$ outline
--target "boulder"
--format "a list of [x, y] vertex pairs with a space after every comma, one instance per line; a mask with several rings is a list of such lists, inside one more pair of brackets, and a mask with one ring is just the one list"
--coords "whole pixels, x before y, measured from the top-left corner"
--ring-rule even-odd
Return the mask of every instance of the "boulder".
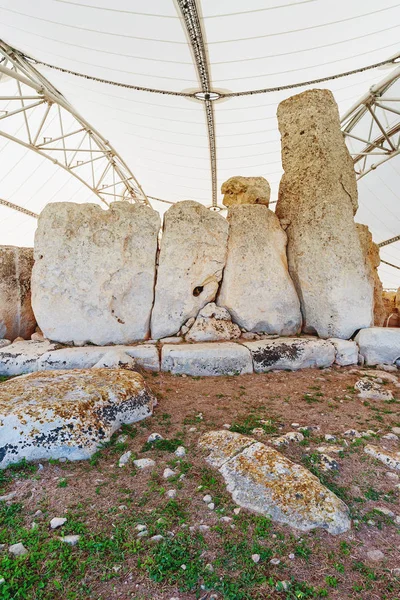
[[158, 213], [146, 205], [115, 202], [111, 204], [109, 210], [102, 210], [97, 204], [49, 203], [40, 215], [35, 238], [35, 263], [32, 275], [32, 305], [40, 327], [47, 338], [61, 342], [73, 342], [79, 345], [89, 342], [97, 345], [122, 344], [145, 339], [149, 336], [150, 315], [153, 303], [157, 248], [160, 219]]
[[254, 371], [258, 373], [274, 370], [296, 370], [311, 367], [328, 367], [333, 364], [336, 355], [334, 345], [327, 341], [316, 338], [277, 338], [277, 339], [246, 342], [242, 342], [250, 351], [253, 359]]
[[373, 400], [381, 400], [388, 401], [393, 400], [393, 395], [391, 391], [386, 389], [378, 383], [367, 378], [364, 378], [356, 382], [355, 389], [359, 392], [358, 396], [362, 399]]
[[162, 346], [161, 359], [161, 370], [165, 372], [170, 372], [174, 374], [183, 374], [195, 376], [204, 376], [235, 375], [249, 373], [253, 373], [252, 359], [249, 351], [242, 345], [232, 342], [226, 342], [222, 343], [202, 343], [196, 344], [166, 345]]
[[300, 309], [300, 303], [292, 280], [289, 274], [286, 255], [287, 236], [281, 227], [277, 216], [265, 206], [245, 205], [230, 207], [228, 215], [229, 231], [227, 260], [217, 304], [227, 307], [237, 324], [249, 332], [262, 332], [283, 335], [294, 335], [300, 331], [302, 319]]
[[396, 470], [400, 470], [400, 452], [392, 452], [388, 450], [379, 448], [378, 446], [370, 444], [364, 447], [364, 452], [369, 455], [375, 459], [380, 461], [387, 466]]
[[47, 341], [42, 342], [32, 341], [23, 341], [21, 342], [16, 342], [0, 349], [0, 375], [5, 376], [11, 376], [34, 372], [39, 369], [39, 362], [42, 356], [51, 354], [61, 346]]
[[368, 226], [361, 224], [356, 224], [357, 229], [359, 236], [366, 266], [368, 275], [374, 290], [374, 325], [379, 327], [384, 325], [386, 311], [383, 299], [383, 287], [378, 272], [378, 268], [380, 264], [380, 257], [379, 246], [373, 242], [371, 233], [369, 230]]
[[222, 184], [221, 191], [224, 195], [223, 204], [228, 207], [235, 205], [252, 204], [261, 204], [268, 207], [270, 198], [270, 187], [268, 181], [263, 177], [247, 177], [237, 176], [231, 178]]
[[343, 138], [337, 106], [330, 91], [314, 89], [306, 91], [281, 102], [278, 108], [278, 122], [281, 135], [283, 175], [280, 184], [276, 214], [285, 224], [288, 241], [288, 258], [289, 270], [297, 290], [303, 315], [303, 331], [324, 338], [334, 337], [348, 339], [360, 328], [372, 326], [373, 318], [373, 287], [368, 274], [354, 218], [358, 206], [356, 179], [352, 160]]
[[291, 461], [275, 450], [251, 438], [225, 431], [207, 432], [200, 440], [200, 446], [210, 453], [207, 460], [212, 466], [216, 466], [222, 475], [234, 501], [240, 506], [269, 517], [276, 522], [283, 523], [302, 531], [308, 531], [315, 528], [322, 528], [335, 535], [347, 531], [351, 526], [348, 508], [336, 495], [320, 483], [319, 479], [303, 467]]
[[238, 325], [232, 323], [231, 316], [229, 312], [226, 308], [217, 306], [215, 303], [210, 303], [200, 310], [198, 315], [194, 323], [185, 337], [186, 341], [193, 342], [198, 342], [221, 341], [239, 338], [242, 333]]
[[360, 354], [363, 356], [367, 365], [376, 365], [382, 363], [394, 364], [400, 357], [400, 328], [376, 327], [361, 329], [354, 339], [358, 344]]
[[18, 337], [29, 339], [35, 330], [36, 320], [32, 310], [31, 301], [31, 275], [33, 264], [33, 249], [13, 246], [0, 246], [0, 339], [6, 338], [11, 341]]
[[211, 211], [201, 204], [191, 201], [175, 203], [165, 214], [155, 294], [155, 301], [151, 319], [151, 331], [153, 340], [177, 334], [183, 324], [191, 317], [196, 317], [200, 309], [215, 299], [225, 264], [227, 247], [228, 223], [220, 214]]
[[151, 415], [156, 400], [148, 390], [141, 375], [131, 371], [103, 369], [57, 371], [33, 373], [4, 382], [0, 386], [0, 468], [5, 468], [10, 464], [25, 459], [29, 461], [34, 460], [66, 458], [70, 460], [88, 459], [102, 444], [110, 440], [112, 434], [123, 424], [129, 424], [143, 419]]
[[348, 340], [344, 340], [337, 338], [329, 338], [328, 342], [330, 342], [334, 345], [336, 354], [335, 355], [335, 364], [338, 364], [339, 366], [358, 365], [358, 347], [356, 342]]

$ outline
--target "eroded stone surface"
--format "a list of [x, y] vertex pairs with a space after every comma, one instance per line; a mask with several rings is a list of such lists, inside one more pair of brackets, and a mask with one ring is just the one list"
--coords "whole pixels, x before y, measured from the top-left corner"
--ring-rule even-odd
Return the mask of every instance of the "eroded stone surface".
[[382, 462], [387, 466], [400, 471], [400, 452], [393, 452], [386, 450], [384, 450], [374, 445], [367, 445], [364, 449], [365, 453]]
[[358, 347], [355, 341], [348, 340], [344, 340], [337, 338], [329, 338], [328, 342], [330, 342], [334, 345], [336, 353], [335, 359], [335, 363], [341, 366], [345, 366], [354, 365], [358, 364]]
[[0, 349], [0, 375], [11, 376], [34, 372], [38, 370], [40, 360], [43, 355], [51, 355], [53, 351], [57, 350], [60, 346], [48, 341], [40, 342], [28, 340], [29, 341], [16, 342]]
[[227, 308], [238, 325], [250, 332], [261, 332], [284, 335], [294, 335], [301, 330], [301, 322], [300, 303], [292, 280], [289, 274], [286, 255], [287, 236], [281, 227], [277, 216], [265, 206], [244, 205], [231, 207], [228, 214], [229, 230], [227, 259], [220, 291], [218, 297], [218, 304]]
[[109, 210], [103, 211], [97, 204], [49, 203], [40, 215], [35, 240], [35, 263], [32, 274], [32, 305], [40, 327], [47, 338], [61, 342], [85, 343], [89, 342], [99, 345], [128, 343], [149, 337], [150, 317], [154, 293], [156, 254], [160, 220], [158, 213], [148, 206], [123, 202], [111, 203]]
[[373, 298], [374, 314], [374, 325], [379, 327], [384, 325], [386, 310], [383, 299], [383, 287], [378, 272], [378, 268], [380, 264], [380, 255], [378, 245], [373, 242], [372, 235], [367, 225], [361, 224], [356, 224], [357, 229], [359, 236], [367, 270], [368, 275], [372, 284], [374, 292]]
[[349, 339], [357, 329], [370, 326], [373, 320], [373, 287], [369, 278], [354, 218], [357, 207], [357, 188], [353, 163], [343, 138], [337, 106], [330, 91], [313, 89], [282, 101], [278, 108], [278, 120], [281, 137], [284, 174], [281, 180], [276, 215], [287, 225], [289, 269], [300, 299], [303, 317], [303, 330], [307, 333], [316, 333], [322, 338], [335, 337]]
[[30, 460], [66, 458], [76, 460], [89, 458], [101, 444], [109, 440], [112, 434], [122, 425], [138, 421], [151, 415], [155, 399], [146, 387], [142, 376], [137, 373], [125, 370], [91, 369], [90, 370], [58, 371], [33, 373], [4, 382], [0, 386], [0, 469], [23, 459]]
[[12, 341], [18, 337], [29, 339], [36, 326], [36, 320], [32, 310], [31, 301], [31, 273], [33, 265], [33, 249], [13, 246], [0, 246], [0, 339], [5, 338]]
[[400, 358], [400, 328], [378, 327], [370, 327], [372, 328], [361, 329], [355, 338], [358, 345], [360, 353], [364, 358], [367, 365], [376, 365], [382, 363], [394, 364], [396, 360]]
[[175, 374], [184, 374], [196, 376], [234, 375], [238, 374], [253, 373], [253, 368], [252, 361], [250, 352], [242, 345], [231, 342], [226, 342], [222, 343], [207, 343], [172, 345], [164, 345], [162, 349], [161, 360], [161, 370]]
[[236, 339], [240, 337], [241, 331], [238, 325], [232, 322], [230, 313], [226, 308], [217, 306], [215, 303], [210, 303], [200, 310], [198, 315], [194, 323], [185, 337], [186, 341], [193, 342], [226, 341], [232, 339]]
[[363, 399], [374, 400], [393, 400], [393, 395], [391, 391], [383, 388], [384, 387], [377, 383], [366, 378], [364, 378], [356, 382], [355, 388], [359, 393], [359, 397]]
[[228, 207], [235, 205], [252, 204], [260, 204], [268, 207], [270, 196], [270, 187], [268, 181], [262, 177], [248, 177], [236, 176], [231, 178], [222, 184], [221, 191], [224, 195], [223, 204]]
[[277, 369], [280, 370], [297, 370], [302, 368], [315, 367], [328, 367], [335, 361], [335, 348], [329, 341], [321, 340], [317, 338], [277, 338], [277, 339], [246, 342], [242, 343], [251, 351], [255, 372], [264, 372]]
[[348, 530], [351, 525], [347, 506], [336, 496], [321, 484], [319, 480], [306, 469], [294, 463], [275, 450], [261, 443], [257, 442], [239, 434], [232, 439], [232, 433], [224, 431], [208, 432], [200, 441], [201, 446], [211, 452], [209, 464], [218, 466], [234, 501], [241, 506], [270, 517], [274, 521], [287, 524], [304, 532], [319, 527], [325, 529], [332, 534], [339, 534]]
[[91, 368], [110, 352], [122, 352], [133, 358], [137, 364], [147, 370], [158, 371], [160, 367], [159, 355], [156, 346], [149, 344], [142, 344], [135, 346], [107, 346], [95, 347], [97, 346], [59, 348], [59, 350], [48, 352], [42, 355], [38, 362], [38, 370], [78, 369], [84, 369]]
[[196, 317], [200, 309], [215, 299], [225, 263], [227, 247], [228, 223], [220, 214], [209, 211], [205, 206], [193, 201], [183, 201], [175, 204], [165, 213], [154, 305], [151, 321], [151, 333], [153, 339], [160, 339], [177, 333], [185, 322], [192, 317]]

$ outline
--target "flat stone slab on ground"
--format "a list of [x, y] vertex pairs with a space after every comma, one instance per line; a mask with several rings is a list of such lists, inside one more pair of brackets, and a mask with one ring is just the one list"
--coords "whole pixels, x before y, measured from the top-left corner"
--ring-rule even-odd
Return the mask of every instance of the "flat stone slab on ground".
[[277, 339], [246, 342], [242, 342], [251, 352], [254, 365], [254, 371], [259, 373], [274, 370], [296, 370], [309, 367], [328, 367], [332, 365], [335, 359], [335, 348], [333, 344], [328, 341], [315, 338], [277, 338]]
[[230, 342], [224, 342], [222, 343], [207, 343], [172, 345], [164, 345], [162, 349], [161, 364], [161, 370], [165, 372], [170, 372], [173, 374], [183, 374], [195, 376], [207, 376], [230, 375], [253, 373], [253, 367], [250, 353], [243, 345]]
[[400, 471], [400, 452], [392, 452], [388, 450], [384, 450], [375, 445], [369, 445], [365, 446], [364, 451], [365, 453], [382, 462], [387, 466]]
[[0, 468], [5, 468], [10, 464], [24, 459], [30, 460], [66, 458], [70, 460], [87, 459], [97, 450], [100, 444], [109, 440], [111, 436], [121, 425], [135, 422], [150, 416], [156, 401], [146, 387], [143, 377], [139, 374], [131, 371], [104, 369], [70, 370], [33, 373], [4, 382], [0, 386]]
[[356, 382], [355, 388], [359, 393], [359, 397], [363, 399], [370, 400], [385, 400], [383, 401], [393, 400], [393, 395], [391, 391], [386, 389], [381, 385], [366, 378], [364, 378]]
[[400, 328], [378, 327], [370, 327], [372, 328], [361, 329], [355, 338], [359, 348], [360, 354], [364, 357], [366, 365], [376, 365], [383, 363], [394, 364], [396, 360], [400, 358]]
[[347, 506], [334, 494], [322, 485], [318, 479], [303, 467], [294, 463], [275, 450], [253, 439], [232, 432], [217, 431], [205, 433], [200, 440], [200, 446], [211, 453], [206, 460], [213, 466], [217, 466], [234, 501], [241, 506], [269, 517], [274, 521], [286, 524], [303, 531], [308, 531], [315, 528], [322, 528], [333, 534], [339, 534], [348, 530], [351, 525]]

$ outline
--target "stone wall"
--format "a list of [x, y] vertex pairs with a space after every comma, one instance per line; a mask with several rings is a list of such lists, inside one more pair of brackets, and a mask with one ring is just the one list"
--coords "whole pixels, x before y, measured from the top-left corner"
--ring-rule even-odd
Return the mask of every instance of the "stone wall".
[[29, 339], [36, 326], [36, 320], [31, 307], [31, 273], [33, 265], [33, 248], [20, 248], [12, 246], [0, 246], [0, 339], [6, 339], [12, 341], [19, 337]]
[[373, 286], [374, 294], [373, 298], [374, 314], [374, 325], [379, 327], [383, 326], [385, 320], [386, 312], [383, 299], [383, 289], [378, 272], [378, 268], [380, 263], [379, 246], [373, 242], [371, 233], [369, 230], [368, 226], [361, 224], [356, 224], [363, 252], [368, 275]]

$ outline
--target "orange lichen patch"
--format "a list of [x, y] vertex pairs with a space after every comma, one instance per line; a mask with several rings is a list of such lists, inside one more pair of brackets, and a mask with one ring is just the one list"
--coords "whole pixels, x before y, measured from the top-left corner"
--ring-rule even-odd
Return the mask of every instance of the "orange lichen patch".
[[[34, 373], [7, 381], [0, 385], [0, 416], [5, 417], [11, 414], [19, 415], [22, 421], [28, 417], [39, 422], [46, 418], [46, 414], [51, 411], [52, 415], [62, 418], [69, 418], [73, 414], [77, 417], [86, 415], [100, 401], [112, 402], [119, 404], [130, 398], [134, 397], [145, 388], [144, 380], [140, 374], [131, 371], [103, 369], [84, 369], [80, 370], [67, 370], [40, 372]], [[71, 405], [75, 407], [71, 412]]]
[[345, 532], [350, 526], [347, 507], [338, 497], [320, 483], [319, 479], [302, 466], [294, 463], [275, 450], [251, 438], [226, 431], [218, 431], [205, 434], [199, 444], [210, 452], [207, 462], [218, 469], [223, 476], [234, 501], [239, 505], [269, 516], [274, 520], [306, 531], [319, 526], [334, 534]]
[[235, 432], [225, 431], [218, 431], [214, 432], [209, 432], [202, 436], [199, 442], [201, 447], [210, 451], [210, 455], [208, 456], [207, 460], [212, 466], [219, 467], [228, 460], [236, 455], [246, 447], [255, 442], [253, 439]]

